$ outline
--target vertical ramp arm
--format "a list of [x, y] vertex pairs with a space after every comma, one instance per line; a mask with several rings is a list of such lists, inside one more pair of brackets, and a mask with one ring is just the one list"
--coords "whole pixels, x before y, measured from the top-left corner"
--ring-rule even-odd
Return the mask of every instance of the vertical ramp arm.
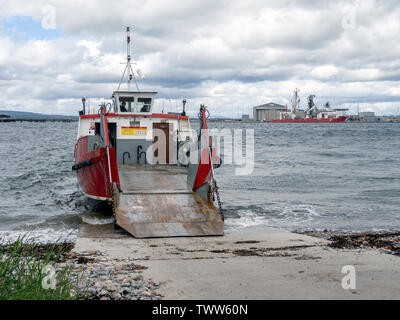
[[195, 180], [193, 186], [193, 190], [196, 190], [207, 182], [209, 183], [213, 174], [212, 161], [210, 150], [210, 140], [208, 131], [207, 120], [207, 116], [206, 114], [207, 110], [204, 105], [201, 105], [200, 110], [200, 114], [201, 124], [199, 140], [201, 146], [202, 141], [201, 137], [204, 132], [206, 144], [206, 148], [200, 149], [200, 157]]
[[110, 183], [112, 183], [113, 182], [111, 169], [110, 152], [110, 142], [108, 129], [108, 125], [106, 113], [106, 108], [107, 107], [103, 106], [101, 108], [101, 120], [103, 131], [104, 141], [106, 149], [107, 155], [108, 170]]

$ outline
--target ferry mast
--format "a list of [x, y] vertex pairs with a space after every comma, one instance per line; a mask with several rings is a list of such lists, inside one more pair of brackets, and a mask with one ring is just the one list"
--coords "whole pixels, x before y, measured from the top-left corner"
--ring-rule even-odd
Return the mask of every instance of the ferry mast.
[[126, 27], [127, 38], [126, 36], [127, 44], [127, 59], [125, 68], [118, 87], [117, 91], [119, 91], [121, 85], [126, 73], [128, 91], [130, 91], [130, 84], [133, 78], [137, 91], [139, 91], [138, 83], [137, 82], [134, 71], [133, 70], [131, 64], [131, 52], [130, 43], [131, 39], [130, 34], [130, 27]]

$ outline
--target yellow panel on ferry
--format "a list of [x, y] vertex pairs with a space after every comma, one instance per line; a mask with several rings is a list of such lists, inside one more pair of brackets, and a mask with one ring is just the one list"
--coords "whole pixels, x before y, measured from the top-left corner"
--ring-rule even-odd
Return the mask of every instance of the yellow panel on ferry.
[[147, 127], [121, 127], [121, 135], [138, 136], [147, 136]]

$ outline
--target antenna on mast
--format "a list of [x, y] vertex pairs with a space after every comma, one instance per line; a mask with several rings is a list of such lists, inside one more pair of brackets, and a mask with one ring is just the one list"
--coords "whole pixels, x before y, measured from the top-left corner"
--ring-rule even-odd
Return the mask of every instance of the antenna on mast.
[[127, 39], [127, 60], [126, 65], [117, 90], [118, 91], [121, 85], [126, 73], [127, 79], [128, 92], [129, 90], [130, 92], [130, 83], [133, 79], [135, 83], [137, 91], [139, 91], [139, 89], [135, 75], [131, 65], [131, 58], [130, 39], [131, 41], [130, 32], [130, 27], [126, 27]]

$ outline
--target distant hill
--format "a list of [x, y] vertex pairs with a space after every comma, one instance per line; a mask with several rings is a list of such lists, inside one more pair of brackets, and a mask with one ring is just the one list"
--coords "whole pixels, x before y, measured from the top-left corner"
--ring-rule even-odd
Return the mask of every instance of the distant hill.
[[16, 111], [8, 110], [0, 110], [0, 114], [4, 115], [8, 115], [15, 119], [61, 119], [59, 120], [66, 119], [78, 119], [78, 117], [76, 116], [53, 115], [44, 114], [29, 112]]
[[[17, 119], [33, 119], [56, 120], [64, 120], [69, 119], [74, 120], [78, 120], [79, 116], [50, 115], [38, 113], [28, 112], [17, 111], [7, 110], [0, 110], [0, 115], [8, 115], [12, 117], [10, 118]], [[240, 119], [222, 116], [211, 116], [210, 115], [209, 120], [213, 121], [230, 120], [240, 120]], [[198, 120], [198, 116], [190, 116], [190, 120]]]

